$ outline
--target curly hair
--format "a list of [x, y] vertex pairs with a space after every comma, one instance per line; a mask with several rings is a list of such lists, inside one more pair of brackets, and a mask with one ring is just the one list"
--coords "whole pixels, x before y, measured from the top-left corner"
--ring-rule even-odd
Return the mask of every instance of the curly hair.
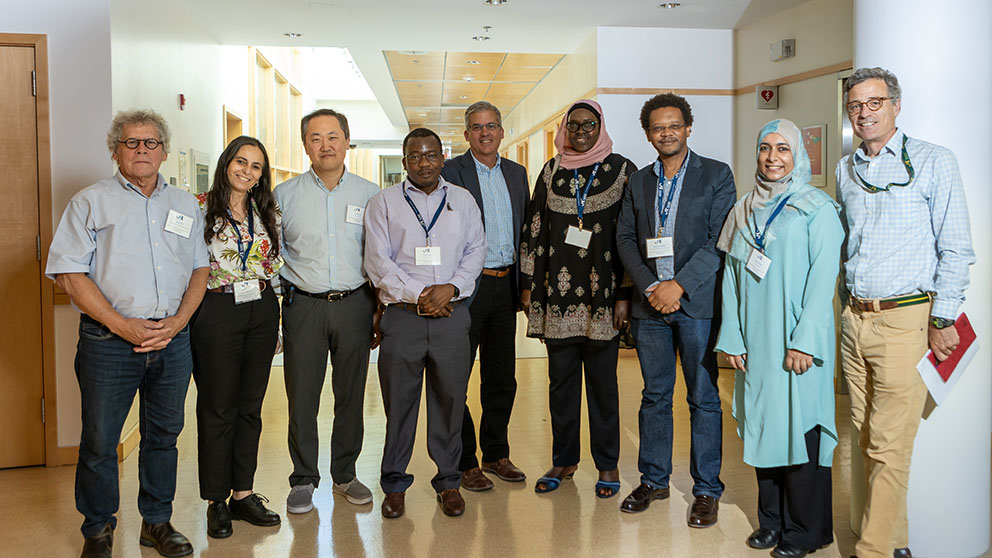
[[157, 127], [164, 152], [168, 153], [170, 149], [171, 132], [163, 116], [153, 110], [143, 109], [133, 109], [125, 111], [118, 112], [112, 122], [106, 138], [108, 148], [111, 154], [115, 152], [125, 125], [150, 124]]
[[648, 130], [650, 123], [650, 114], [655, 110], [660, 108], [671, 107], [678, 108], [682, 114], [683, 119], [685, 126], [692, 126], [693, 122], [693, 117], [690, 105], [684, 97], [671, 93], [664, 93], [654, 96], [643, 104], [640, 114], [640, 122], [643, 129]]

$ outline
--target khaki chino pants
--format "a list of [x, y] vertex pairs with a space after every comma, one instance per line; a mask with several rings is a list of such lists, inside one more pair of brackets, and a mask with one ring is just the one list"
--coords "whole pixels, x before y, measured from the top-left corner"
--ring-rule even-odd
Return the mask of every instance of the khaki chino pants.
[[915, 367], [928, 349], [927, 328], [930, 304], [919, 304], [875, 312], [864, 312], [846, 307], [841, 314], [842, 334], [841, 347], [843, 370], [850, 390], [852, 421], [857, 432], [868, 484], [860, 540], [855, 547], [858, 558], [890, 558], [894, 549], [908, 547], [908, 530], [906, 500], [913, 446], [928, 391]]

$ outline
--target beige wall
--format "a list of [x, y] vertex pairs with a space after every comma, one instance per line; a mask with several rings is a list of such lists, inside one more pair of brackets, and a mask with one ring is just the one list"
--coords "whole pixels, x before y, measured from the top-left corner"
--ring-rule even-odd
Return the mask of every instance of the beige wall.
[[[799, 6], [735, 30], [734, 38], [735, 62], [735, 86], [739, 88], [816, 70], [851, 60], [853, 56], [853, 0], [812, 0]], [[784, 118], [792, 120], [800, 127], [815, 124], [827, 124], [827, 154], [825, 168], [826, 182], [825, 191], [835, 197], [834, 168], [840, 157], [841, 138], [839, 124], [838, 74], [833, 73], [783, 85], [779, 89], [780, 101], [779, 110], [757, 110], [754, 92], [738, 95], [735, 101], [735, 145], [733, 166], [739, 195], [752, 189], [755, 169], [755, 139], [762, 125], [771, 119]], [[772, 43], [787, 38], [796, 39], [796, 57], [772, 63], [769, 57], [769, 47]]]

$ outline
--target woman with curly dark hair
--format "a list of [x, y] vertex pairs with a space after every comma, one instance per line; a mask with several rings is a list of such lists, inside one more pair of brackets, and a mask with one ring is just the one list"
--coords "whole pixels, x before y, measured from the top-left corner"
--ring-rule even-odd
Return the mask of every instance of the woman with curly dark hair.
[[261, 409], [278, 337], [279, 307], [270, 284], [283, 264], [279, 251], [280, 213], [272, 193], [269, 162], [264, 146], [255, 138], [244, 136], [234, 139], [221, 154], [210, 191], [197, 197], [205, 217], [204, 235], [210, 256], [210, 271], [205, 298], [191, 322], [195, 382], [198, 390], [196, 410], [197, 419], [200, 496], [209, 502], [207, 513], [208, 536], [222, 538], [232, 535], [232, 518], [263, 526], [279, 525], [281, 517], [263, 506], [268, 500], [252, 491], [261, 429]]

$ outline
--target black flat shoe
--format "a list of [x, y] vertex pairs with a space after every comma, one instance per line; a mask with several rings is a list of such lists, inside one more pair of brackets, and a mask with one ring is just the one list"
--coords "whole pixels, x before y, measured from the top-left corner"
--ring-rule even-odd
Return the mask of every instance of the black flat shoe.
[[266, 508], [263, 504], [268, 502], [268, 499], [258, 493], [254, 493], [243, 499], [237, 501], [232, 496], [228, 504], [232, 519], [237, 520], [243, 520], [257, 526], [272, 526], [279, 525], [281, 521], [279, 515]]
[[804, 558], [808, 553], [808, 551], [792, 544], [786, 541], [782, 541], [771, 551], [771, 556], [775, 558]]
[[226, 538], [231, 536], [233, 532], [231, 520], [232, 520], [231, 512], [227, 504], [223, 499], [209, 504], [206, 512], [207, 520], [207, 535], [213, 538]]
[[167, 558], [176, 558], [192, 554], [193, 548], [188, 539], [179, 532], [174, 529], [170, 522], [166, 522], [155, 524], [148, 524], [143, 520], [141, 526], [140, 545], [150, 547], [154, 547], [159, 554]]
[[621, 511], [631, 513], [638, 513], [648, 509], [652, 501], [667, 499], [670, 495], [670, 489], [667, 487], [659, 489], [655, 489], [647, 485], [642, 483], [631, 492], [624, 500], [620, 506]]
[[775, 547], [779, 542], [781, 538], [781, 532], [769, 529], [759, 527], [748, 537], [746, 542], [747, 546], [757, 549], [767, 549]]
[[85, 539], [80, 558], [112, 558], [113, 533], [113, 529], [108, 522], [101, 531], [94, 535]]
[[896, 558], [912, 558], [912, 554], [909, 548], [908, 547], [904, 548], [898, 548], [894, 550], [893, 557]]

